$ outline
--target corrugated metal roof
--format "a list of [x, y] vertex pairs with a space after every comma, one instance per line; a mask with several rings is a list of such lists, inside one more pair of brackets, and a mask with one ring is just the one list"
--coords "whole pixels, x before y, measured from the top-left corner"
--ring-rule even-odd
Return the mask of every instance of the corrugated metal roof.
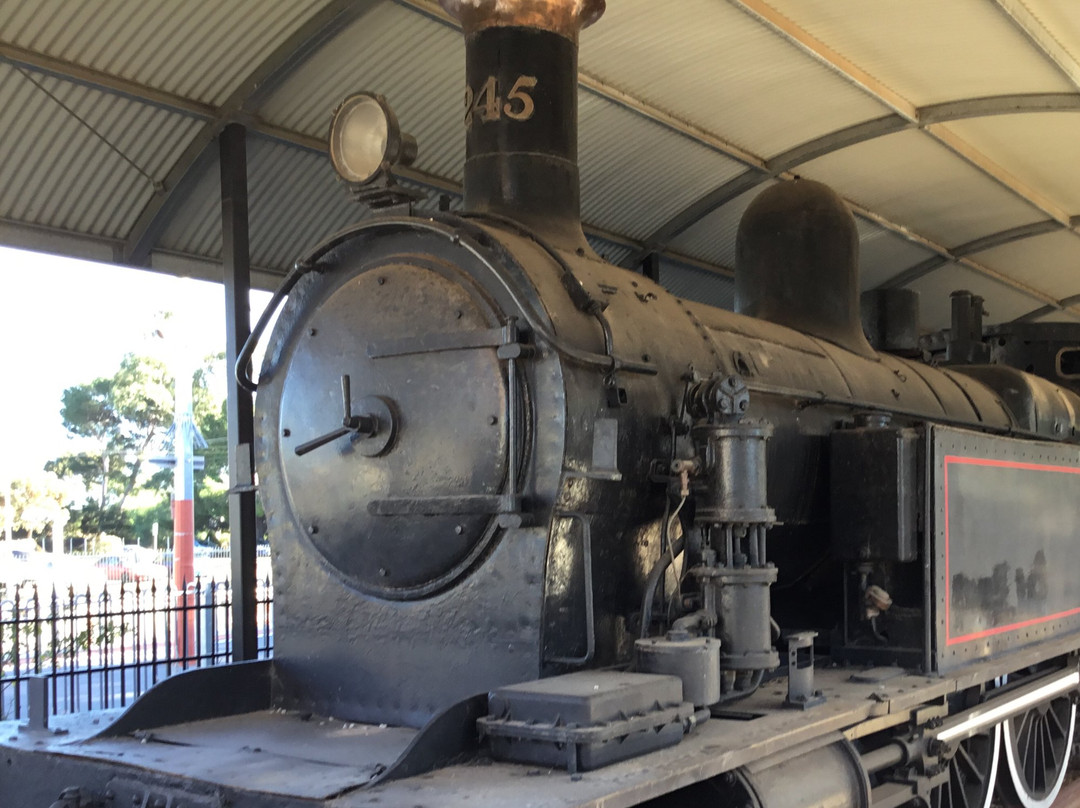
[[958, 264], [949, 264], [944, 267], [912, 283], [907, 287], [920, 292], [920, 321], [924, 328], [939, 329], [947, 327], [951, 319], [951, 303], [949, 295], [953, 291], [965, 289], [985, 298], [986, 324], [995, 324], [1012, 320], [1034, 309], [1029, 297]]
[[349, 94], [364, 90], [382, 93], [392, 105], [403, 129], [417, 138], [419, 149], [417, 168], [461, 182], [465, 151], [461, 88], [464, 84], [464, 48], [460, 32], [386, 0], [381, 0], [299, 67], [268, 99], [259, 112], [264, 119], [291, 130], [325, 138], [333, 109]]
[[[776, 181], [770, 181], [743, 194], [708, 216], [671, 243], [673, 250], [697, 259], [733, 269], [735, 265], [735, 238], [739, 222], [746, 209], [756, 196]], [[860, 238], [860, 273], [862, 290], [873, 288], [935, 254], [926, 248], [861, 217], [855, 216]]]
[[1061, 322], [1062, 318], [1060, 312], [1055, 311], [1053, 312], [1047, 313], [1031, 318], [1025, 321], [1037, 323], [1046, 323]]
[[[1080, 5], [1051, 0], [987, 3], [976, 0], [727, 0], [620, 0], [582, 37], [581, 154], [584, 218], [612, 235], [600, 248], [613, 260], [628, 261], [658, 247], [708, 263], [731, 266], [738, 217], [757, 189], [694, 221], [708, 206], [699, 203], [751, 164], [776, 177], [783, 168], [828, 182], [874, 220], [860, 221], [864, 288], [909, 269], [937, 251], [1038, 221], [1066, 222], [1080, 213]], [[154, 247], [185, 256], [215, 257], [221, 252], [217, 168], [185, 147], [208, 142], [222, 124], [236, 119], [251, 127], [250, 202], [253, 261], [278, 270], [323, 235], [362, 214], [344, 195], [315, 147], [325, 135], [330, 112], [346, 94], [364, 88], [384, 93], [421, 146], [417, 167], [434, 187], [452, 187], [461, 180], [464, 144], [460, 107], [465, 54], [459, 33], [441, 19], [433, 0], [234, 0], [86, 0], [0, 1], [0, 235], [67, 233], [55, 249], [70, 252], [81, 237], [96, 250], [157, 238]], [[989, 272], [946, 266], [915, 282], [929, 293], [975, 278], [998, 311], [1044, 306], [1046, 295], [1074, 294], [1073, 235], [1041, 235], [973, 256], [1014, 284], [986, 281]], [[769, 165], [769, 157], [816, 138], [825, 155], [803, 165]], [[976, 116], [919, 130], [921, 106], [960, 99], [950, 112]], [[243, 94], [252, 75], [264, 77], [256, 98], [243, 113], [215, 107]], [[716, 283], [709, 271], [682, 267], [670, 271], [682, 282]], [[1007, 93], [1057, 93], [1019, 97], [990, 109], [978, 97]], [[37, 87], [9, 65], [32, 67]], [[1055, 111], [1000, 114], [1034, 106]]]
[[602, 258], [611, 263], [620, 264], [624, 261], [629, 258], [633, 251], [632, 248], [617, 244], [607, 240], [594, 236], [587, 235], [587, 240], [595, 252]]
[[728, 3], [711, 0], [681, 0], [676, 4], [651, 0], [621, 0], [609, 4], [604, 20], [582, 33], [580, 63], [581, 69], [668, 112], [766, 157], [822, 134], [885, 114], [888, 110]]
[[734, 281], [730, 278], [705, 270], [670, 261], [663, 260], [660, 269], [660, 283], [673, 294], [681, 298], [730, 310], [734, 310]]
[[206, 103], [218, 104], [225, 100], [232, 88], [327, 0], [185, 0], [181, 5], [172, 0], [102, 0], [98, 2], [73, 2], [69, 0], [0, 0], [0, 40], [34, 51]]
[[[322, 155], [303, 151], [258, 137], [251, 137], [248, 144], [251, 260], [255, 266], [283, 271], [305, 252], [327, 236], [366, 216], [366, 210], [352, 200]], [[206, 170], [182, 211], [178, 213], [162, 238], [162, 247], [186, 254], [220, 257], [222, 242], [218, 166], [214, 161]]]
[[220, 260], [222, 245], [222, 231], [220, 193], [220, 162], [215, 158], [207, 164], [189, 191], [180, 209], [175, 213], [159, 240], [162, 249]]
[[[251, 262], [260, 268], [283, 273], [291, 267], [294, 261], [329, 235], [370, 216], [370, 210], [355, 201], [330, 168], [329, 160], [322, 154], [300, 150], [260, 136], [249, 136], [248, 144]], [[167, 250], [193, 256], [220, 258], [222, 246], [219, 180], [219, 162], [215, 160], [207, 165], [182, 210], [178, 211], [161, 239], [161, 246]], [[430, 193], [415, 207], [418, 213], [437, 210], [439, 196]], [[450, 210], [460, 210], [460, 197], [451, 196]]]
[[934, 252], [923, 246], [905, 238], [861, 217], [856, 216], [860, 239], [860, 277], [862, 290], [872, 289], [893, 278], [902, 272], [934, 256]]
[[0, 141], [3, 145], [3, 158], [0, 162], [0, 217], [17, 221], [88, 234], [120, 238], [126, 236], [142, 208], [155, 193], [155, 183], [160, 181], [200, 126], [198, 121], [175, 113], [0, 63]]
[[281, 144], [253, 138], [249, 148], [249, 189], [252, 225], [250, 234], [253, 262], [263, 266], [287, 266], [327, 236], [364, 217], [366, 211], [351, 199], [346, 188], [337, 178], [325, 157], [314, 153], [297, 151]]
[[1074, 59], [1080, 61], [1080, 5], [1070, 0], [1024, 0], [1023, 4], [1039, 21]]
[[731, 269], [735, 267], [735, 239], [739, 222], [746, 209], [757, 195], [767, 188], [775, 184], [775, 180], [768, 180], [745, 192], [700, 220], [671, 242], [671, 249], [694, 258]]
[[798, 169], [800, 174], [832, 185], [859, 204], [948, 247], [953, 247], [993, 233], [1046, 218], [1043, 214], [922, 132], [906, 131], [868, 141], [807, 163]]
[[974, 254], [973, 258], [983, 264], [1030, 285], [1036, 285], [1060, 299], [1080, 293], [1080, 236], [1073, 232], [1059, 231], [1020, 241], [1014, 242]]
[[1080, 211], [1080, 111], [1017, 115], [1004, 115], [954, 122], [946, 126], [1031, 186], [1039, 189], [1059, 205], [1072, 212]]
[[807, 0], [769, 0], [769, 4], [913, 103], [920, 106], [956, 99], [1026, 92], [1068, 92], [1075, 89], [1049, 61], [1032, 49], [1023, 34], [1010, 25], [1000, 10], [984, 0]]
[[742, 165], [664, 127], [589, 93], [582, 93], [579, 98], [579, 123], [581, 142], [579, 153], [583, 218], [590, 223], [635, 238], [646, 238], [658, 221], [662, 221], [699, 197], [742, 171]]

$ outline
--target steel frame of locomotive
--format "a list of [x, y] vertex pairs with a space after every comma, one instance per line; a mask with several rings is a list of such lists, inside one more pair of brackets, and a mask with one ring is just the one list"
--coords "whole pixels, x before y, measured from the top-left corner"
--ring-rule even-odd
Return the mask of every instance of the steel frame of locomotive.
[[[855, 221], [836, 193], [801, 179], [768, 188], [747, 210], [737, 237], [737, 314], [680, 301], [649, 280], [603, 262], [586, 245], [578, 216], [575, 85], [577, 32], [603, 12], [603, 0], [444, 0], [467, 32], [466, 215], [388, 215], [341, 232], [301, 259], [271, 306], [283, 306], [258, 379], [256, 460], [275, 558], [275, 659], [182, 673], [161, 683], [109, 723], [83, 716], [61, 724], [62, 735], [5, 725], [0, 801], [29, 808], [391, 806], [749, 806], [756, 808], [989, 805], [996, 789], [1023, 808], [1050, 806], [1065, 774], [1080, 687], [1080, 450], [1076, 447], [1080, 395], [1064, 381], [979, 362], [981, 300], [955, 296], [953, 330], [940, 368], [902, 357], [917, 348], [909, 299], [877, 306], [872, 348], [860, 319]], [[415, 151], [378, 95], [358, 94], [341, 107], [330, 136], [335, 166], [359, 196], [377, 204], [408, 202], [389, 168]], [[378, 128], [379, 138], [345, 137], [355, 125]], [[248, 380], [246, 347], [237, 371]]]

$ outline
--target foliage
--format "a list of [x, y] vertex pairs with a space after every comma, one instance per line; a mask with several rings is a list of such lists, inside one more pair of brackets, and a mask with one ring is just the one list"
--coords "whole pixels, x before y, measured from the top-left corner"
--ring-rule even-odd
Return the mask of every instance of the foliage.
[[87, 488], [97, 491], [97, 511], [102, 520], [96, 532], [102, 532], [112, 504], [122, 513], [125, 501], [137, 484], [146, 453], [154, 441], [172, 422], [172, 399], [170, 375], [161, 360], [129, 354], [122, 359], [119, 370], [111, 377], [96, 379], [89, 383], [68, 387], [63, 394], [61, 416], [65, 427], [71, 436], [86, 439], [92, 448], [59, 458], [47, 465], [46, 469], [64, 477], [79, 476]]
[[32, 537], [45, 531], [47, 527], [59, 519], [66, 522], [69, 516], [65, 507], [67, 498], [61, 485], [60, 479], [55, 473], [44, 472], [14, 480], [7, 489], [0, 489], [0, 533], [4, 533], [10, 528], [12, 535]]
[[[169, 468], [152, 472], [146, 458], [163, 450], [171, 453], [171, 441], [166, 440], [173, 423], [173, 378], [166, 365], [156, 358], [127, 354], [114, 375], [65, 389], [61, 414], [69, 435], [81, 442], [80, 450], [51, 461], [45, 468], [62, 478], [80, 480], [88, 493], [84, 505], [74, 510], [68, 532], [85, 537], [107, 533], [146, 545], [153, 545], [153, 524], [158, 523], [160, 545], [166, 544], [172, 527], [171, 500], [173, 473]], [[206, 470], [194, 472], [196, 536], [218, 537], [225, 528], [227, 516], [227, 446], [224, 402], [214, 394], [214, 376], [224, 357], [220, 354], [210, 357], [194, 375], [192, 400], [195, 425], [210, 446], [197, 452], [205, 457]]]

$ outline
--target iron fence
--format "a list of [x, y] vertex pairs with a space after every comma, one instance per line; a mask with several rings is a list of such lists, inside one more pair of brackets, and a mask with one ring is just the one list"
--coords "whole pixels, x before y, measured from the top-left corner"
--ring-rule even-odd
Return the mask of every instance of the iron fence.
[[[223, 664], [231, 661], [230, 581], [198, 578], [183, 590], [158, 581], [109, 581], [98, 591], [71, 587], [45, 589], [37, 584], [16, 585], [0, 603], [0, 720], [24, 718], [27, 709], [30, 678], [47, 675], [50, 712], [56, 714], [125, 706], [150, 687], [171, 674], [195, 667]], [[268, 576], [257, 580], [258, 657], [264, 658], [273, 654], [273, 583]]]

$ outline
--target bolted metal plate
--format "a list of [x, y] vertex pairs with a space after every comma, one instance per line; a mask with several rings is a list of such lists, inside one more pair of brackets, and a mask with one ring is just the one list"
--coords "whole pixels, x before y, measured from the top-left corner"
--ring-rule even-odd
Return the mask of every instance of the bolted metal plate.
[[[348, 278], [324, 298], [303, 323], [287, 368], [280, 404], [279, 460], [293, 515], [302, 534], [344, 580], [368, 594], [395, 599], [421, 598], [446, 587], [468, 571], [494, 538], [497, 527], [490, 513], [377, 513], [370, 503], [386, 500], [492, 496], [502, 492], [507, 474], [506, 381], [494, 346], [446, 348], [457, 336], [499, 327], [497, 315], [466, 278], [447, 264], [417, 256], [413, 262], [381, 265]], [[347, 434], [300, 457], [295, 447], [340, 427], [343, 409], [341, 377], [350, 376], [353, 414], [375, 414], [381, 422], [392, 421], [393, 433], [380, 432], [373, 438]], [[430, 350], [371, 357], [367, 348], [376, 334], [379, 339], [443, 343]]]

